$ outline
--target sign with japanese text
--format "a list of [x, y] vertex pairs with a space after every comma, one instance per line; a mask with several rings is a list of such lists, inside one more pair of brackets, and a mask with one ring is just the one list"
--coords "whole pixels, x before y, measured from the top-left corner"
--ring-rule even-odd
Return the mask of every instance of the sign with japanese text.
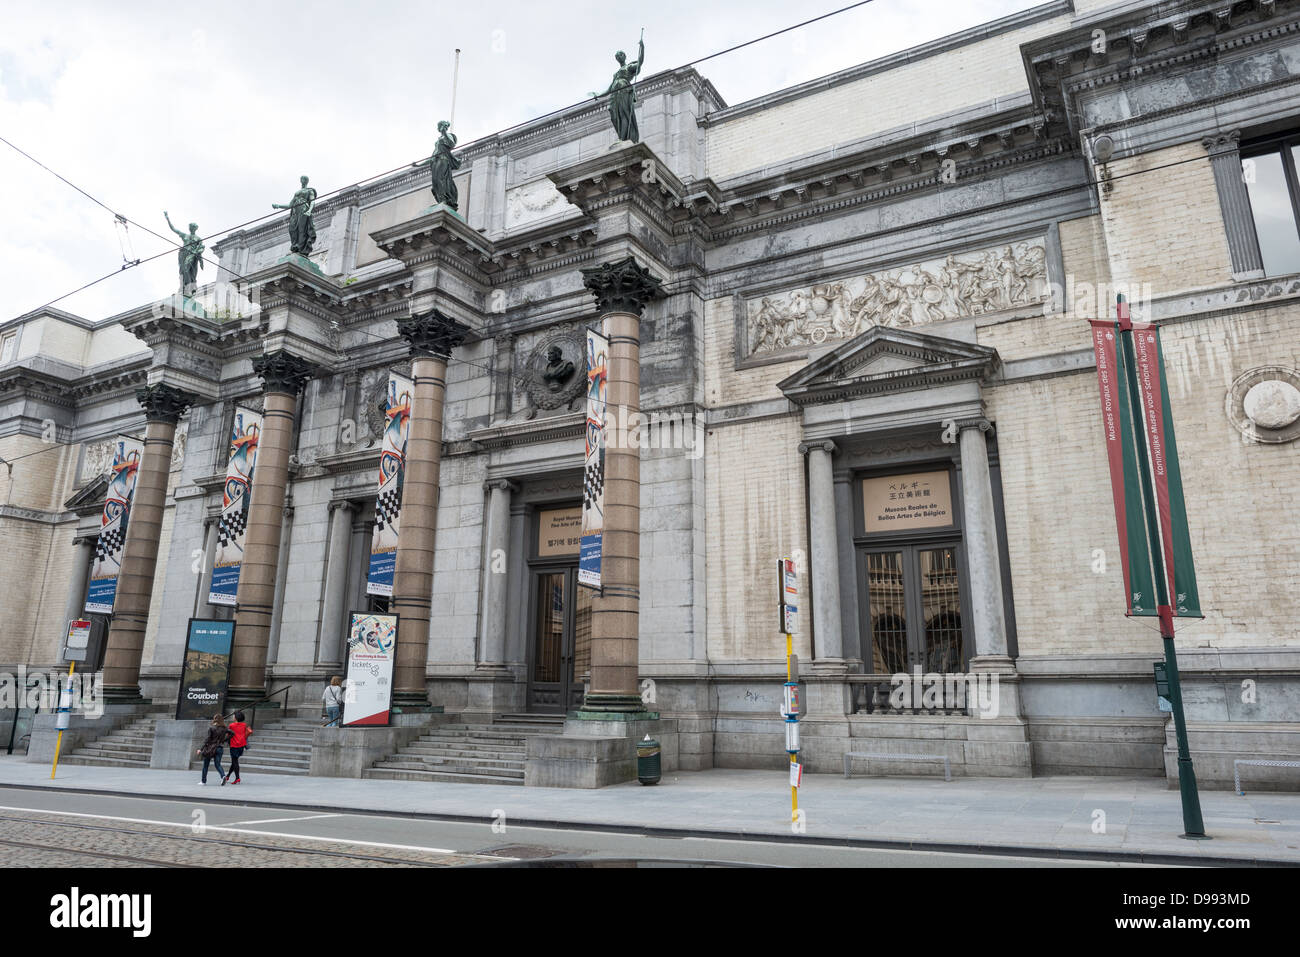
[[938, 471], [863, 479], [862, 485], [864, 525], [866, 534], [906, 531], [917, 529], [953, 526], [953, 519], [950, 474], [946, 471]]

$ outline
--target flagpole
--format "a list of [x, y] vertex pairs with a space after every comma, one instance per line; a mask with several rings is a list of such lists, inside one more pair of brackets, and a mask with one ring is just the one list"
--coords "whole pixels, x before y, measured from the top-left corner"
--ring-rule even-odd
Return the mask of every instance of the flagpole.
[[1165, 655], [1170, 700], [1174, 719], [1178, 752], [1179, 785], [1184, 823], [1184, 837], [1190, 839], [1206, 839], [1195, 774], [1189, 748], [1174, 638], [1173, 611], [1168, 590], [1163, 543], [1156, 518], [1157, 508], [1149, 468], [1145, 418], [1138, 384], [1132, 322], [1125, 296], [1119, 293], [1117, 300], [1118, 343], [1134, 421], [1143, 421], [1143, 427], [1135, 430], [1140, 485], [1154, 569], [1158, 616]]

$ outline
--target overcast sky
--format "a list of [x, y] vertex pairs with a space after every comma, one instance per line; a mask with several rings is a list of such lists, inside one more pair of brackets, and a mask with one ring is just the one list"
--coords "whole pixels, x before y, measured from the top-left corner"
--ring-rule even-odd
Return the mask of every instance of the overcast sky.
[[[609, 84], [616, 48], [633, 54], [640, 29], [645, 27], [647, 77], [846, 5], [849, 0], [711, 2], [666, 0], [644, 3], [579, 2], [371, 3], [281, 0], [194, 5], [138, 0], [23, 3], [1, 0], [5, 9], [0, 41], [0, 135], [121, 213], [168, 236], [163, 209], [180, 229], [195, 220], [204, 236], [269, 213], [271, 202], [288, 203], [303, 172], [322, 195], [429, 154], [436, 121], [448, 112], [454, 47], [462, 49], [456, 128], [462, 144], [575, 102]], [[730, 105], [1037, 5], [1037, 0], [879, 0], [698, 66]], [[0, 322], [23, 314], [121, 266], [124, 259], [111, 215], [1, 143]], [[171, 293], [177, 282], [175, 254], [113, 277], [56, 305], [95, 321]], [[133, 257], [145, 258], [169, 247], [131, 226]], [[215, 269], [207, 265], [198, 280], [211, 281]]]

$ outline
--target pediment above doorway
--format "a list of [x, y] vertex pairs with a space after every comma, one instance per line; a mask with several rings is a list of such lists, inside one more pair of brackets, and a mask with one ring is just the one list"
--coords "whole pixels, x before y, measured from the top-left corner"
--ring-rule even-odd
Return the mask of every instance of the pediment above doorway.
[[793, 375], [778, 383], [778, 387], [794, 404], [803, 405], [842, 401], [854, 397], [901, 392], [949, 385], [967, 380], [986, 381], [1000, 366], [999, 354], [993, 348], [936, 336], [911, 329], [874, 326], [868, 330], [817, 358]]

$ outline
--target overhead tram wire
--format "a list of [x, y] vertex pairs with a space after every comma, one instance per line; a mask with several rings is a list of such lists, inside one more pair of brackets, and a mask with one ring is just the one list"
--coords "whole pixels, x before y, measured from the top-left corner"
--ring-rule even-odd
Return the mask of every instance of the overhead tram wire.
[[[671, 72], [696, 65], [869, 4], [875, 0], [859, 0], [854, 3], [693, 60], [666, 72]], [[0, 135], [0, 141], [112, 214], [117, 218], [169, 243], [176, 248], [181, 248], [174, 238], [159, 233], [121, 214]], [[585, 99], [506, 127], [465, 144], [461, 149], [467, 149], [481, 141], [501, 136], [514, 130], [561, 114], [591, 101]], [[408, 163], [390, 170], [370, 176], [331, 192], [318, 195], [317, 202], [410, 168]], [[205, 242], [280, 215], [280, 212], [272, 212], [201, 237]], [[90, 283], [38, 308], [45, 308], [95, 284]], [[137, 262], [124, 264], [118, 272], [152, 260], [147, 259]], [[203, 260], [215, 266], [212, 260], [204, 255]]]

